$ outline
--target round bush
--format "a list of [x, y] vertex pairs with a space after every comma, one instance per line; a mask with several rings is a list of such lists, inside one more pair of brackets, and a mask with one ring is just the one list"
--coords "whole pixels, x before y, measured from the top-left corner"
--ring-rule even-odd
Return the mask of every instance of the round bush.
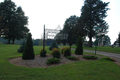
[[20, 47], [20, 49], [18, 49], [18, 53], [23, 53], [25, 47], [25, 43], [24, 41]]
[[88, 55], [84, 55], [83, 58], [86, 59], [92, 59], [93, 60], [98, 58], [99, 57], [95, 56], [90, 55], [92, 56]]
[[46, 55], [47, 51], [44, 49], [45, 50], [41, 49], [40, 52], [40, 56], [42, 57], [46, 57]]
[[53, 40], [49, 48], [49, 50], [52, 50], [54, 48], [58, 48], [58, 45], [56, 41], [54, 40]]
[[67, 56], [66, 58], [70, 60], [79, 60], [79, 59], [73, 56]]
[[60, 58], [60, 50], [56, 48], [53, 48], [52, 51], [53, 58]]
[[60, 63], [60, 59], [56, 58], [49, 58], [51, 59], [47, 59], [47, 64], [55, 64]]
[[62, 55], [64, 51], [66, 47], [65, 47], [61, 49], [61, 53]]
[[67, 48], [63, 49], [63, 53], [65, 57], [70, 56], [71, 56], [71, 52], [69, 47], [65, 47]]

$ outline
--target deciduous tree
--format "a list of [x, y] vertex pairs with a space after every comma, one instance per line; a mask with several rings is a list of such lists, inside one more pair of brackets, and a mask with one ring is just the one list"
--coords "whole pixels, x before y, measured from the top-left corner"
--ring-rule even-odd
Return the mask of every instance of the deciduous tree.
[[22, 12], [22, 8], [20, 7], [17, 8], [15, 4], [15, 3], [10, 0], [4, 0], [4, 2], [1, 2], [0, 5], [0, 16], [2, 17], [2, 21], [1, 23], [2, 27], [0, 27], [0, 30], [1, 36], [5, 38], [6, 39], [8, 39], [8, 43], [10, 43], [10, 40], [12, 40], [14, 44], [15, 39], [19, 39], [24, 38], [24, 37], [28, 32], [29, 30], [26, 26], [28, 22], [28, 17], [25, 16], [23, 10]]

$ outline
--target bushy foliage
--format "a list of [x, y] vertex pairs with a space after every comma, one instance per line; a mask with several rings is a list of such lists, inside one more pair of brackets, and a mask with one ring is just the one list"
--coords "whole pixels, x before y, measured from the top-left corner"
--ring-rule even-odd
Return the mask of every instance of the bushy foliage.
[[94, 59], [92, 60], [99, 58], [96, 56], [84, 55], [83, 58], [88, 59]]
[[44, 49], [45, 50], [41, 49], [40, 52], [40, 56], [42, 57], [46, 57], [46, 55], [47, 51]]
[[18, 49], [19, 54], [20, 53], [24, 53], [23, 52], [25, 48], [25, 43], [24, 41], [20, 47], [20, 49]]
[[53, 48], [52, 51], [53, 58], [60, 58], [60, 50], [56, 48]]
[[79, 59], [73, 56], [68, 56], [65, 58], [72, 60], [79, 60]]
[[119, 48], [120, 46], [120, 34], [119, 32], [118, 38]]
[[24, 60], [30, 59], [34, 59], [35, 55], [34, 54], [33, 44], [31, 36], [31, 33], [28, 33], [27, 38], [25, 49], [23, 53], [22, 58]]
[[70, 56], [71, 56], [71, 52], [69, 47], [67, 47], [63, 49], [63, 54], [65, 57]]
[[77, 48], [75, 50], [75, 54], [79, 55], [83, 55], [83, 40], [81, 36], [79, 36], [78, 39], [77, 44]]
[[103, 57], [105, 58], [101, 58], [109, 61], [111, 61], [115, 62], [115, 60], [109, 57]]
[[66, 47], [63, 47], [61, 50], [61, 54], [63, 54], [63, 50], [64, 51]]
[[47, 64], [55, 64], [60, 63], [60, 59], [56, 58], [49, 58], [51, 59], [47, 59]]
[[54, 48], [58, 48], [58, 45], [56, 41], [54, 40], [53, 40], [49, 48], [49, 50], [52, 50]]

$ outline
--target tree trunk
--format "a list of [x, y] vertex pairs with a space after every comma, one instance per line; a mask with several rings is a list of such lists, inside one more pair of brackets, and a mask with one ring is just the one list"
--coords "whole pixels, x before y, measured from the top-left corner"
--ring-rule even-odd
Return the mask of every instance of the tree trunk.
[[92, 5], [91, 0], [90, 1], [90, 28], [89, 41], [89, 47], [92, 47], [92, 25], [91, 27], [92, 23], [91, 20], [92, 22], [91, 13], [92, 15], [91, 10], [92, 12], [91, 5]]
[[89, 39], [89, 47], [92, 47], [92, 36], [90, 36]]

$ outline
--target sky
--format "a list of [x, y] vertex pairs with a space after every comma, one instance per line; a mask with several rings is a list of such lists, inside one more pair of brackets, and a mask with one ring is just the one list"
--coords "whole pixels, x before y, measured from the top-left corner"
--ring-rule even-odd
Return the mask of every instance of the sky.
[[[11, 0], [18, 6], [16, 7], [21, 6], [24, 12], [25, 12], [25, 16], [28, 16], [29, 20], [28, 18], [28, 23], [27, 27], [29, 28], [31, 33], [32, 33], [32, 38], [36, 39], [40, 39], [43, 33], [43, 27], [45, 24], [45, 28], [48, 29], [55, 29], [59, 26], [60, 26], [62, 30], [63, 29], [64, 23], [66, 19], [73, 15], [75, 15], [79, 17], [80, 17], [81, 11], [81, 9], [84, 4], [84, 0], [33, 0], [35, 1], [31, 0]], [[107, 11], [107, 15], [108, 15], [105, 19], [109, 26], [108, 32], [109, 31], [106, 35], [108, 35], [110, 37], [111, 41], [111, 43], [115, 43], [114, 42], [118, 36], [118, 35], [120, 31], [120, 0], [101, 0], [104, 2], [110, 2], [109, 6], [107, 7], [111, 9]], [[0, 2], [2, 2], [5, 0], [0, 0]]]

